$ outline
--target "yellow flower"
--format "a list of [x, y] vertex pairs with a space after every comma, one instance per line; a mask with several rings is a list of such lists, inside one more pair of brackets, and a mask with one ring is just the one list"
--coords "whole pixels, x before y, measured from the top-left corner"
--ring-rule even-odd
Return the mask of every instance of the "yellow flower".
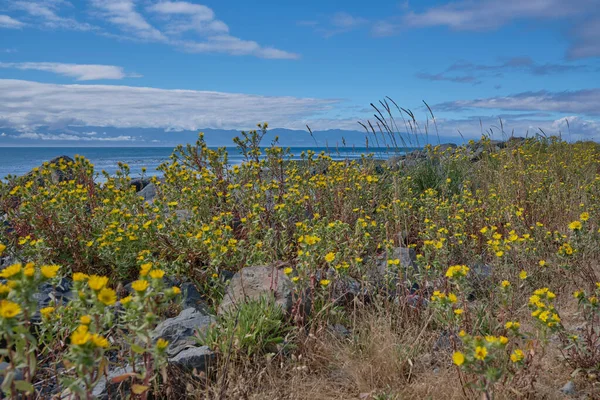
[[580, 220], [585, 222], [586, 221], [589, 219], [589, 214], [588, 212], [584, 212], [580, 214]]
[[456, 315], [460, 315], [463, 314], [464, 310], [459, 308], [460, 309], [455, 309], [454, 312]]
[[500, 343], [504, 345], [508, 343], [508, 338], [507, 338], [504, 336], [500, 336], [499, 339]]
[[496, 254], [496, 256], [500, 258], [501, 257], [505, 254], [504, 253], [503, 251], [498, 251], [494, 254]]
[[503, 288], [507, 288], [512, 284], [509, 281], [505, 280], [504, 279], [501, 283], [501, 287]]
[[1, 300], [0, 303], [0, 317], [7, 319], [10, 319], [21, 313], [21, 308], [18, 304], [8, 300]]
[[137, 280], [132, 283], [132, 288], [137, 292], [143, 292], [147, 289], [149, 285], [148, 281], [142, 280]]
[[92, 336], [88, 331], [88, 327], [84, 325], [80, 325], [71, 336], [71, 342], [73, 345], [77, 345], [79, 346], [84, 345], [89, 342], [92, 338]]
[[296, 276], [291, 278], [292, 282], [296, 282], [300, 279], [298, 278], [300, 277]]
[[92, 321], [91, 317], [89, 315], [85, 315], [81, 317], [80, 318], [80, 323], [83, 325], [89, 325]]
[[150, 271], [150, 274], [149, 274], [152, 279], [162, 279], [165, 273], [163, 270], [158, 269]]
[[179, 294], [181, 293], [181, 289], [179, 287], [175, 286], [174, 287], [173, 285], [172, 290], [174, 294]]
[[52, 278], [56, 277], [57, 273], [60, 268], [60, 266], [56, 265], [48, 265], [40, 267], [40, 270], [43, 276], [49, 279]]
[[527, 272], [524, 270], [523, 270], [519, 273], [519, 277], [521, 280], [525, 280], [527, 277]]
[[0, 295], [6, 294], [10, 292], [11, 290], [10, 286], [3, 284], [0, 283]]
[[325, 256], [325, 260], [329, 263], [333, 261], [335, 259], [336, 255], [335, 253], [331, 252], [330, 252]]
[[582, 227], [582, 225], [580, 221], [574, 221], [570, 223], [568, 227], [569, 227], [570, 230], [576, 231], [581, 229]]
[[0, 255], [2, 255], [6, 248], [6, 246], [4, 244], [0, 243]]
[[515, 349], [511, 355], [510, 358], [513, 363], [516, 363], [520, 361], [524, 358], [524, 354], [522, 350], [518, 349]]
[[91, 289], [95, 291], [98, 291], [105, 287], [108, 283], [108, 277], [95, 275], [91, 275], [88, 280], [88, 284]]
[[80, 282], [78, 281], [83, 281], [88, 278], [88, 275], [80, 272], [75, 272], [72, 277], [73, 281]]
[[91, 339], [94, 345], [95, 346], [101, 348], [107, 348], [109, 344], [108, 340], [104, 337], [98, 334], [93, 334]]
[[145, 263], [140, 266], [140, 276], [146, 276], [151, 269], [153, 265], [152, 263]]
[[169, 344], [170, 343], [166, 340], [162, 338], [159, 338], [156, 343], [157, 349], [162, 351], [162, 350], [166, 349]]
[[45, 318], [46, 318], [55, 311], [55, 307], [46, 307], [41, 309], [40, 310], [40, 314]]
[[540, 267], [545, 267], [547, 264], [548, 263], [544, 260], [540, 260], [538, 264], [539, 264]]
[[456, 303], [457, 299], [457, 296], [455, 294], [451, 293], [449, 293], [448, 296], [449, 301], [452, 303]]
[[35, 273], [34, 263], [32, 263], [30, 262], [25, 265], [23, 272], [26, 277], [33, 277]]
[[116, 301], [116, 293], [114, 290], [107, 288], [103, 288], [98, 294], [98, 300], [104, 304], [108, 306], [114, 304]]
[[289, 267], [288, 267], [284, 269], [284, 273], [287, 275], [291, 274], [293, 272], [293, 268]]
[[17, 274], [21, 271], [22, 265], [19, 263], [11, 265], [10, 265], [0, 272], [0, 278], [10, 278]]
[[518, 322], [516, 322], [510, 321], [506, 323], [505, 326], [506, 329], [518, 329], [520, 327], [520, 323]]
[[475, 358], [479, 360], [483, 360], [486, 358], [487, 354], [487, 350], [486, 348], [481, 346], [477, 346], [475, 350]]
[[458, 352], [458, 351], [453, 353], [453, 357], [452, 357], [454, 365], [460, 366], [464, 363], [465, 359], [464, 355], [462, 352]]
[[323, 280], [320, 280], [320, 284], [324, 287], [328, 286], [330, 284], [330, 280], [325, 279], [321, 279]]
[[132, 299], [132, 296], [127, 296], [125, 297], [120, 300], [121, 304], [125, 305], [125, 304], [129, 303]]

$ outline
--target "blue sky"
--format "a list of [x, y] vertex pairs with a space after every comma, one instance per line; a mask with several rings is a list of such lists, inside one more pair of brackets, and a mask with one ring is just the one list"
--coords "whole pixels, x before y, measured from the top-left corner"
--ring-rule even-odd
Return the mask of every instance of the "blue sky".
[[422, 99], [433, 107], [441, 135], [452, 138], [480, 136], [481, 127], [497, 126], [501, 117], [507, 130], [521, 136], [541, 128], [547, 133], [568, 133], [572, 139], [600, 139], [600, 10], [597, 0], [558, 0], [356, 1], [272, 1], [48, 0], [28, 1], [0, 0], [0, 145], [70, 143], [93, 145], [103, 142], [151, 144], [145, 134], [149, 128], [164, 133], [164, 139], [153, 136], [153, 143], [176, 141], [176, 132], [203, 129], [247, 129], [264, 120], [276, 128], [303, 129], [307, 123], [317, 132], [330, 129], [361, 130], [358, 121], [374, 120], [369, 104], [390, 95], [400, 106], [413, 110], [423, 130], [428, 121]]

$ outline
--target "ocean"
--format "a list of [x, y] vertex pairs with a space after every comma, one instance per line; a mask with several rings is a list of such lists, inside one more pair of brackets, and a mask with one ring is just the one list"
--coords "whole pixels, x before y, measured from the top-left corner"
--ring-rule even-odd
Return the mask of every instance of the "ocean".
[[[130, 167], [132, 177], [140, 177], [143, 166], [147, 168], [146, 176], [158, 175], [160, 172], [156, 170], [159, 165], [168, 160], [174, 149], [170, 147], [149, 147], [145, 148], [131, 147], [97, 148], [47, 147], [0, 147], [0, 179], [4, 179], [8, 175], [23, 175], [57, 156], [66, 155], [72, 158], [76, 155], [84, 156], [94, 164], [96, 172], [105, 171], [112, 175], [118, 170], [117, 162], [126, 162]], [[312, 150], [318, 153], [324, 151], [335, 159], [359, 159], [362, 154], [373, 153], [374, 157], [384, 159], [413, 150], [408, 148], [402, 149], [376, 148], [353, 147], [343, 148], [294, 147], [290, 149], [294, 159], [299, 159], [302, 151]], [[242, 163], [242, 157], [236, 147], [227, 148], [229, 155], [229, 163], [233, 165]]]

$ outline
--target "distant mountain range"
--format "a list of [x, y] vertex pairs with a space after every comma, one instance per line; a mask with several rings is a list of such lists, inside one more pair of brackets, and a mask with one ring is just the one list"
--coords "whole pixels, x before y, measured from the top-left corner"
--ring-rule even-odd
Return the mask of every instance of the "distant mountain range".
[[[175, 145], [195, 142], [199, 132], [204, 132], [206, 140], [209, 146], [234, 146], [233, 138], [240, 135], [239, 130], [203, 129], [192, 131], [168, 131], [158, 128], [124, 128], [85, 126], [51, 127], [39, 127], [34, 130], [19, 130], [12, 128], [4, 128], [0, 127], [0, 147], [16, 146], [63, 147], [67, 146], [81, 147], [170, 147]], [[314, 131], [312, 137], [308, 131], [277, 128], [269, 130], [263, 141], [264, 147], [269, 145], [278, 136], [280, 145], [288, 147], [364, 147], [368, 141], [369, 147], [380, 147], [393, 146], [391, 138], [387, 135], [378, 134], [376, 139], [372, 133], [368, 135], [363, 131], [344, 130], [336, 129], [321, 131]], [[462, 143], [461, 138], [449, 137], [403, 135], [403, 139], [396, 135], [396, 146], [401, 147], [417, 147], [428, 143], [435, 144], [452, 142], [457, 143]]]

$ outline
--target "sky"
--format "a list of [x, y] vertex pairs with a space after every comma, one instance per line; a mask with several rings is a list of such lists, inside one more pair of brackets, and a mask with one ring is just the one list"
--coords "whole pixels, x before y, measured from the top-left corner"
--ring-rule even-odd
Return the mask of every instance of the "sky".
[[[455, 141], [480, 137], [483, 131], [497, 138], [512, 135], [559, 134], [570, 140], [600, 140], [600, 0], [429, 0], [395, 1], [259, 0], [168, 1], [156, 0], [0, 0], [0, 146], [31, 145], [163, 145], [184, 141], [182, 133], [210, 129], [216, 139], [221, 131], [251, 129], [266, 120], [272, 128], [284, 128], [282, 141], [311, 144], [314, 140], [304, 133], [307, 124], [315, 132], [346, 130], [364, 141], [362, 124], [377, 123], [372, 103], [383, 111], [380, 102], [389, 97], [400, 107], [412, 111], [418, 125], [402, 123], [409, 116], [390, 102], [401, 135], [413, 130]], [[424, 104], [431, 106], [435, 121]]]

